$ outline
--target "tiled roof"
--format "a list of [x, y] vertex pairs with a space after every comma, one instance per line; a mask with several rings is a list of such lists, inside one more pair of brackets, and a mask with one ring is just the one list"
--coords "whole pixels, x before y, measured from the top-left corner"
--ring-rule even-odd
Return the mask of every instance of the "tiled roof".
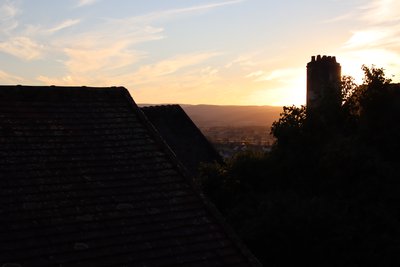
[[181, 169], [179, 164], [154, 131], [125, 88], [49, 87], [0, 86], [0, 267], [33, 266], [257, 266], [257, 262], [235, 238], [213, 207], [201, 196]]
[[160, 106], [155, 106], [143, 107], [142, 110], [150, 121], [161, 135], [179, 159], [194, 177], [198, 174], [200, 163], [215, 163], [213, 162], [223, 163], [222, 158], [185, 112], [179, 105], [162, 105]]

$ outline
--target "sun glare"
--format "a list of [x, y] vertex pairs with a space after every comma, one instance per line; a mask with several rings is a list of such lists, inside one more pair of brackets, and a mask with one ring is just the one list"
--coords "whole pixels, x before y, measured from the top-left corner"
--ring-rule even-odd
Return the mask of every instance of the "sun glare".
[[354, 52], [350, 55], [339, 56], [342, 69], [342, 75], [348, 75], [352, 76], [357, 84], [361, 84], [364, 76], [362, 69], [362, 65], [367, 65], [365, 66], [370, 67], [373, 65], [379, 68], [383, 68], [387, 77], [393, 79], [394, 82], [398, 82], [400, 77], [396, 76], [399, 74], [400, 70], [398, 63], [400, 61], [400, 57], [398, 54], [382, 49], [367, 49]]
[[294, 105], [298, 106], [305, 105], [306, 99], [306, 75], [304, 70], [299, 70], [298, 72], [290, 74], [291, 76], [281, 80], [280, 84], [276, 84], [274, 89], [269, 89], [271, 88], [256, 91], [248, 97], [248, 102], [257, 105], [287, 106]]
[[342, 76], [347, 75], [345, 76], [350, 76], [354, 78], [354, 80], [357, 84], [361, 84], [363, 80], [364, 74], [363, 76], [362, 66], [363, 65], [358, 62], [354, 62], [350, 61], [342, 60], [341, 67], [342, 65]]

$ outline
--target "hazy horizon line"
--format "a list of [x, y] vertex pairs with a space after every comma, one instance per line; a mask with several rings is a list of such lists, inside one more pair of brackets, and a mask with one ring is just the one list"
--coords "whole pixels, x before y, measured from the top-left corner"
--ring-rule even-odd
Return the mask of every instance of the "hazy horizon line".
[[174, 103], [137, 103], [138, 106], [162, 106], [171, 105], [190, 106], [216, 106], [235, 107], [274, 107], [293, 106], [291, 105], [260, 105], [242, 104], [244, 105], [238, 104], [194, 104]]

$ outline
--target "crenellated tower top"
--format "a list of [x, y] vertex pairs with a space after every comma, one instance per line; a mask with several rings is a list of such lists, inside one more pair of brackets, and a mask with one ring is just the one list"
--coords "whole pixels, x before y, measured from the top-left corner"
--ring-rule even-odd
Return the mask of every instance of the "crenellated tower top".
[[326, 105], [340, 105], [341, 103], [340, 99], [341, 93], [340, 85], [341, 77], [341, 67], [334, 56], [324, 56], [319, 55], [311, 57], [311, 61], [307, 65], [307, 110], [314, 110], [322, 107], [326, 108]]

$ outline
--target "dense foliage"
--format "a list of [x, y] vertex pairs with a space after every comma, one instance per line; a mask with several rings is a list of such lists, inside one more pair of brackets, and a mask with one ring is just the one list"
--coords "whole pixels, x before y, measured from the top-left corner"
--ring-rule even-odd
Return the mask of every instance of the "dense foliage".
[[329, 111], [324, 119], [310, 117], [306, 107], [285, 107], [278, 121], [273, 124], [271, 132], [277, 139], [271, 152], [266, 154], [245, 153], [236, 156], [224, 165], [208, 165], [203, 168], [201, 182], [204, 191], [220, 210], [242, 239], [265, 266], [400, 266], [400, 128], [400, 88], [391, 84], [381, 69], [363, 67], [365, 78], [362, 85], [357, 86], [350, 77], [344, 77], [342, 84], [342, 105], [337, 109]]

